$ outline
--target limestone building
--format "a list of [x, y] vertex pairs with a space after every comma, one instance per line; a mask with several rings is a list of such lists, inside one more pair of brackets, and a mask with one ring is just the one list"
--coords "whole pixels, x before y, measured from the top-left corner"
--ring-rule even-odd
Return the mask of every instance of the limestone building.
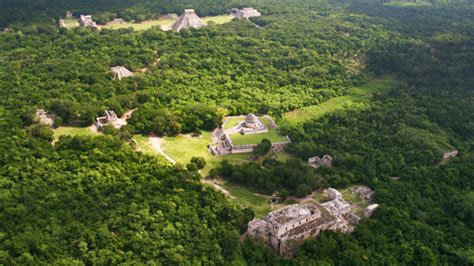
[[318, 236], [323, 230], [337, 230], [336, 218], [317, 202], [313, 201], [301, 205], [293, 204], [269, 213], [264, 220], [256, 219], [250, 222], [249, 221], [247, 234], [270, 246], [281, 255], [284, 254], [290, 254], [308, 238]]
[[121, 79], [126, 77], [130, 77], [134, 75], [133, 72], [132, 72], [123, 66], [115, 66], [110, 69], [111, 74], [112, 74], [114, 79], [116, 79], [121, 80]]
[[322, 166], [325, 167], [332, 167], [333, 162], [333, 158], [329, 155], [325, 154], [321, 159], [319, 156], [312, 157], [308, 159], [308, 164], [309, 164], [315, 168], [318, 168]]
[[252, 7], [248, 7], [242, 9], [232, 8], [229, 12], [230, 15], [235, 17], [244, 19], [248, 19], [252, 17], [260, 17], [261, 15], [261, 13], [256, 9]]
[[193, 28], [197, 29], [206, 26], [206, 24], [198, 17], [193, 9], [185, 9], [183, 15], [176, 21], [172, 24], [172, 30], [179, 32], [182, 29], [186, 29]]
[[86, 27], [97, 28], [97, 23], [92, 20], [92, 16], [90, 15], [80, 15], [79, 22], [80, 26], [82, 27]]
[[443, 159], [447, 159], [456, 157], [457, 155], [458, 157], [459, 152], [456, 150], [452, 150], [454, 151], [449, 151], [444, 153], [443, 155]]
[[96, 125], [98, 130], [100, 130], [106, 125], [111, 125], [116, 128], [120, 128], [122, 125], [122, 124], [113, 110], [105, 110], [105, 116], [101, 117], [99, 117], [96, 119], [97, 121]]
[[66, 25], [64, 19], [59, 19], [59, 22], [58, 23], [60, 28], [66, 28]]
[[35, 121], [38, 123], [50, 126], [53, 126], [54, 124], [54, 116], [50, 114], [49, 114], [43, 109], [37, 109], [35, 113]]

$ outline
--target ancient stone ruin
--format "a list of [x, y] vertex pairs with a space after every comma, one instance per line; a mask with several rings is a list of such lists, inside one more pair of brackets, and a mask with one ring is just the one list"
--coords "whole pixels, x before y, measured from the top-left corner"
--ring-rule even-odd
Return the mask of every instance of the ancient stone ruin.
[[64, 19], [59, 19], [59, 22], [58, 23], [60, 28], [66, 28], [66, 25]]
[[236, 129], [238, 131], [242, 134], [246, 135], [251, 134], [255, 134], [268, 132], [268, 128], [263, 124], [257, 116], [252, 113], [251, 113], [249, 114], [248, 114], [243, 122], [239, 123]]
[[172, 24], [172, 30], [179, 32], [182, 29], [186, 29], [193, 28], [197, 29], [206, 26], [206, 24], [198, 17], [193, 9], [185, 9], [183, 15], [176, 21]]
[[111, 74], [112, 74], [114, 79], [116, 79], [121, 80], [121, 79], [126, 77], [130, 77], [134, 75], [133, 72], [132, 72], [123, 66], [115, 66], [110, 69]]
[[[268, 127], [264, 125], [256, 115], [251, 113], [246, 116], [244, 120], [239, 122], [238, 124], [230, 129], [224, 130], [224, 128], [220, 127], [214, 130], [212, 137], [214, 145], [209, 145], [208, 148], [209, 152], [214, 155], [236, 154], [245, 153], [251, 153], [258, 144], [233, 145], [230, 135], [231, 134], [239, 133], [244, 135], [264, 133], [268, 131]], [[281, 142], [272, 142], [272, 149], [276, 151], [282, 151], [292, 142], [287, 135], [286, 140]], [[267, 116], [267, 119], [270, 121], [269, 124], [276, 128], [276, 125], [272, 119]]]
[[378, 204], [372, 204], [370, 205], [364, 209], [364, 216], [368, 218], [371, 217], [374, 212], [379, 206]]
[[373, 191], [373, 190], [366, 186], [359, 186], [355, 188], [354, 192], [362, 199], [367, 202], [372, 202], [374, 192]]
[[97, 23], [92, 20], [92, 16], [90, 15], [80, 15], [79, 22], [80, 26], [83, 27], [97, 28]]
[[443, 157], [443, 159], [447, 159], [457, 157], [459, 153], [459, 151], [455, 150], [452, 151], [444, 152]]
[[333, 162], [333, 158], [329, 155], [325, 154], [321, 159], [319, 156], [312, 157], [308, 159], [308, 164], [309, 164], [315, 168], [317, 169], [318, 168], [322, 166], [325, 167], [332, 167]]
[[35, 113], [35, 121], [38, 123], [50, 126], [53, 126], [54, 122], [54, 116], [50, 114], [49, 114], [43, 109], [37, 109]]
[[115, 128], [120, 128], [123, 124], [119, 119], [113, 110], [105, 110], [105, 116], [101, 117], [99, 117], [95, 120], [97, 121], [96, 124], [97, 130], [101, 130], [104, 126], [108, 125], [112, 125]]
[[[360, 222], [361, 217], [354, 213], [354, 206], [348, 202], [344, 200], [342, 194], [333, 188], [327, 189], [327, 195], [330, 201], [321, 204], [313, 200], [310, 200], [301, 205], [297, 204], [290, 205], [269, 213], [264, 219], [255, 219], [249, 222], [246, 234], [247, 235], [270, 246], [281, 255], [291, 255], [306, 239], [316, 237], [322, 232], [326, 230], [337, 231], [348, 233], [354, 231], [354, 226]], [[368, 206], [364, 212], [365, 217], [370, 217], [377, 208], [377, 204]]]
[[232, 8], [229, 12], [230, 15], [235, 17], [237, 18], [248, 19], [252, 17], [260, 17], [261, 15], [261, 13], [259, 11], [252, 7], [249, 7], [247, 8], [240, 9], [236, 8]]

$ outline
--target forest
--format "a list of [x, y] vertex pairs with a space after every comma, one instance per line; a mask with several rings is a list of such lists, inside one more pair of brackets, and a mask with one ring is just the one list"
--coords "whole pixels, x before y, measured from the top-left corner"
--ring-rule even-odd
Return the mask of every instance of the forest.
[[[296, 0], [228, 1], [206, 0], [148, 1], [106, 0], [68, 1], [0, 0], [0, 57], [0, 264], [58, 264], [62, 265], [129, 264], [344, 265], [419, 265], [472, 265], [474, 261], [474, 15], [474, 5], [466, 1], [431, 1], [430, 5], [409, 7], [387, 5], [380, 1], [314, 1]], [[315, 190], [329, 186], [341, 188], [362, 183], [374, 189], [376, 202], [381, 206], [370, 220], [363, 221], [351, 235], [325, 231], [318, 239], [307, 240], [293, 257], [278, 257], [274, 251], [258, 242], [240, 237], [256, 214], [201, 182], [202, 178], [195, 169], [203, 160], [196, 157], [190, 167], [165, 165], [155, 157], [134, 150], [129, 141], [133, 134], [154, 134], [164, 136], [209, 131], [218, 126], [225, 115], [269, 114], [279, 121], [284, 113], [303, 107], [314, 106], [345, 94], [348, 88], [388, 75], [397, 80], [395, 87], [386, 92], [373, 94], [362, 107], [338, 110], [300, 124], [282, 125], [282, 132], [292, 140], [285, 160], [272, 158], [238, 164], [225, 161], [210, 173], [266, 195], [304, 196]], [[156, 18], [165, 13], [181, 13], [183, 8], [193, 7], [202, 16], [224, 14], [230, 7], [254, 6], [262, 12], [262, 17], [210, 25], [202, 29], [168, 33], [155, 28], [140, 32], [130, 30], [58, 29], [56, 20], [68, 11], [93, 14], [102, 24], [116, 17], [139, 21]], [[34, 112], [41, 107], [56, 115], [55, 126], [90, 126], [105, 108], [120, 114], [136, 108], [126, 128], [96, 137], [61, 137], [55, 141], [51, 128], [34, 123]], [[314, 169], [305, 164], [310, 156], [330, 154], [335, 158], [334, 167]], [[116, 65], [124, 65], [137, 75], [114, 81], [107, 70]], [[459, 149], [460, 157], [442, 161], [443, 152]]]

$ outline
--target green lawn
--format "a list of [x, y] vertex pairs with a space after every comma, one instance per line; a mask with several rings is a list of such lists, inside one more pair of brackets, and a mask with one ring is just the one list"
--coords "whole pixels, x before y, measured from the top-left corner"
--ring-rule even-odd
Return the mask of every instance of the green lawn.
[[79, 27], [79, 23], [77, 19], [64, 19], [65, 24], [67, 29], [72, 28]]
[[396, 85], [395, 79], [389, 76], [382, 77], [384, 78], [373, 79], [369, 82], [360, 86], [350, 88], [344, 96], [336, 97], [320, 104], [301, 108], [284, 114], [282, 124], [290, 126], [306, 122], [306, 121], [318, 118], [328, 113], [350, 107], [358, 107], [365, 106], [369, 101], [373, 94], [379, 92], [385, 92]]
[[64, 135], [75, 136], [98, 136], [100, 133], [95, 132], [90, 129], [90, 127], [59, 127], [55, 129], [53, 129], [55, 141], [59, 139], [59, 137]]
[[207, 150], [207, 145], [211, 143], [211, 133], [204, 131], [200, 137], [193, 137], [190, 135], [181, 135], [174, 137], [165, 137], [161, 146], [163, 152], [181, 164], [185, 165], [190, 162], [191, 158], [195, 156], [203, 157], [207, 163], [206, 167], [202, 170], [201, 175], [206, 176], [210, 170], [218, 166], [222, 160], [227, 160], [236, 163], [246, 161], [248, 156], [244, 154], [238, 154], [219, 156], [214, 156]]
[[272, 142], [282, 142], [287, 140], [285, 136], [281, 136], [278, 130], [276, 129], [269, 129], [269, 131], [265, 133], [253, 134], [247, 135], [243, 135], [239, 133], [231, 134], [230, 137], [232, 139], [232, 143], [235, 145], [256, 144], [260, 143], [265, 138], [271, 141]]
[[[145, 21], [141, 23], [134, 23], [130, 22], [119, 24], [111, 24], [103, 26], [101, 28], [109, 29], [113, 29], [132, 28], [137, 31], [143, 31], [155, 26], [160, 26], [158, 27], [165, 26], [170, 27], [174, 23], [175, 19], [159, 19], [153, 20]], [[218, 24], [222, 24], [231, 21], [232, 17], [227, 15], [220, 16], [215, 16], [205, 17], [201, 20], [206, 23], [211, 22]]]
[[245, 120], [245, 116], [237, 116], [235, 117], [228, 117], [227, 120], [223, 126], [225, 130], [229, 129], [237, 125], [240, 121], [244, 121]]
[[141, 151], [143, 154], [152, 155], [156, 156], [162, 164], [170, 164], [167, 160], [152, 147], [149, 142], [149, 138], [147, 136], [139, 135], [134, 135], [133, 138], [137, 146], [137, 150]]
[[396, 2], [388, 2], [383, 5], [389, 6], [402, 7], [424, 7], [431, 6], [432, 4], [428, 2], [398, 2], [394, 1]]
[[257, 194], [255, 194], [248, 189], [244, 187], [234, 183], [226, 181], [221, 182], [221, 186], [231, 193], [235, 197], [237, 202], [243, 207], [252, 209], [254, 211], [257, 218], [262, 218], [272, 211], [283, 207], [291, 203], [290, 202], [281, 204], [276, 204], [272, 206], [270, 203], [270, 197]]
[[156, 26], [161, 26], [170, 25], [176, 20], [170, 19], [160, 19], [156, 20], [153, 20], [145, 21], [141, 23], [134, 23], [130, 22], [118, 24], [111, 24], [103, 26], [102, 28], [109, 29], [115, 29], [113, 30], [127, 28], [132, 28], [136, 31], [142, 31], [150, 28]]

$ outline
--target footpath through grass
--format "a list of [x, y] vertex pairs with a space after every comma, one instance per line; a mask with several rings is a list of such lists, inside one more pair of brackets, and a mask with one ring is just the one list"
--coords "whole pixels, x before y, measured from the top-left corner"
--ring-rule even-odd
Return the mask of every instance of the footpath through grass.
[[332, 112], [346, 108], [352, 107], [365, 106], [370, 100], [373, 94], [387, 91], [395, 86], [396, 82], [394, 78], [389, 76], [385, 76], [382, 78], [373, 78], [367, 83], [360, 86], [350, 88], [345, 95], [333, 98], [320, 104], [301, 108], [284, 114], [282, 124], [285, 126], [294, 126], [310, 120], [318, 118], [330, 112]]
[[136, 149], [144, 154], [151, 155], [157, 157], [160, 163], [165, 164], [169, 164], [171, 163], [165, 159], [159, 152], [154, 149], [150, 143], [148, 136], [138, 135], [134, 135], [132, 139], [134, 140], [137, 147], [138, 148]]

